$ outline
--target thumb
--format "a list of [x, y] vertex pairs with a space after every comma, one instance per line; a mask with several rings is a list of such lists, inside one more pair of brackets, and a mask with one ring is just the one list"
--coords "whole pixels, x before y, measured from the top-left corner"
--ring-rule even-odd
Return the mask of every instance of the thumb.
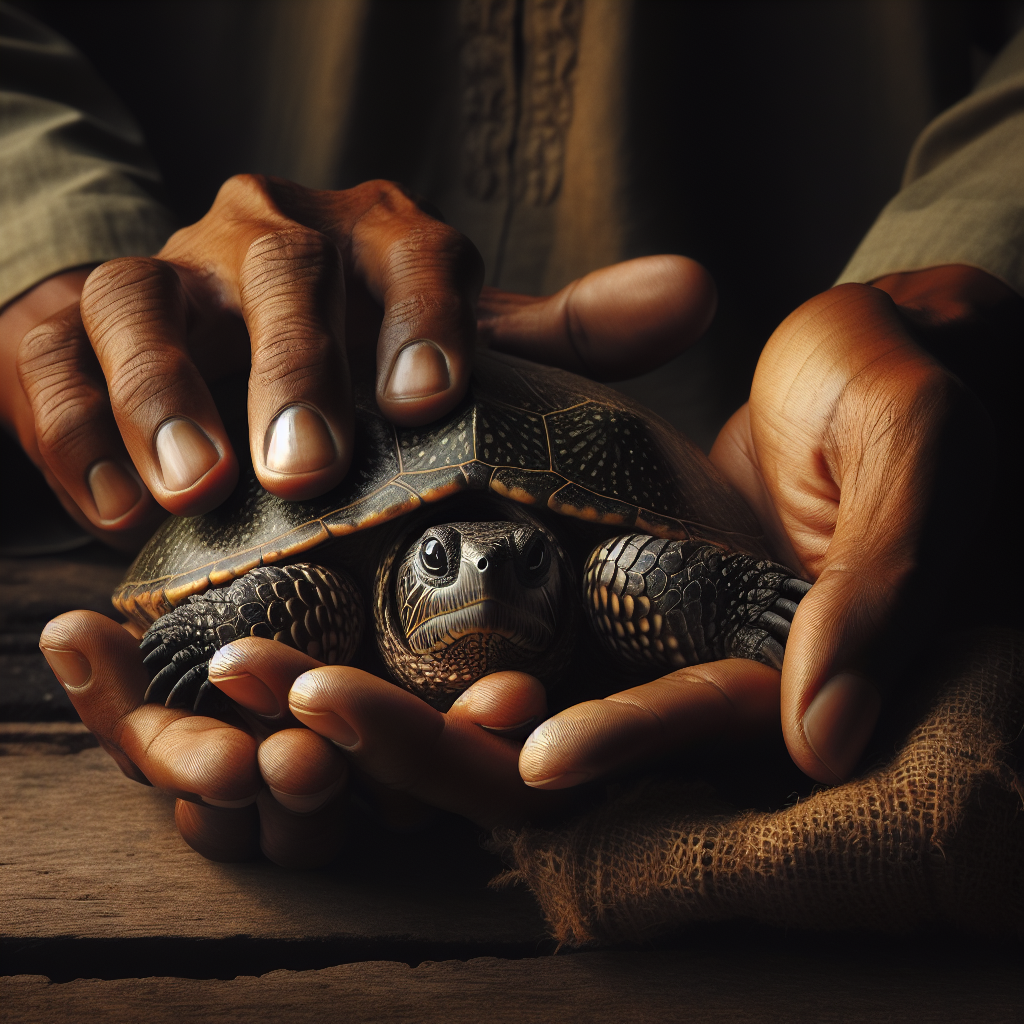
[[833, 442], [825, 454], [833, 469], [840, 493], [834, 529], [822, 559], [819, 576], [795, 613], [782, 674], [781, 703], [784, 736], [794, 762], [813, 779], [832, 784], [846, 780], [859, 761], [877, 723], [882, 703], [878, 677], [881, 661], [870, 675], [865, 669], [867, 650], [883, 633], [905, 629], [904, 615], [909, 580], [920, 576], [926, 520], [935, 519], [929, 498], [936, 484], [935, 472], [948, 412], [949, 388], [943, 374], [937, 373], [925, 384], [919, 381], [912, 397], [888, 395], [875, 403], [885, 414], [876, 416], [854, 400], [839, 403], [831, 428]]
[[557, 366], [600, 380], [618, 380], [639, 375], [665, 363], [697, 341], [707, 329], [715, 312], [717, 295], [713, 279], [698, 262], [676, 254], [638, 258], [593, 271], [549, 297], [539, 298], [484, 288], [478, 304], [478, 335], [482, 342], [495, 349], [552, 366]]
[[798, 606], [788, 640], [782, 678], [781, 703], [784, 737], [791, 756], [800, 769], [819, 782], [835, 784], [846, 780], [859, 760], [875, 728], [881, 708], [881, 694], [876, 682], [861, 669], [856, 656], [882, 625], [897, 596], [894, 591], [873, 583], [869, 567], [828, 567]]

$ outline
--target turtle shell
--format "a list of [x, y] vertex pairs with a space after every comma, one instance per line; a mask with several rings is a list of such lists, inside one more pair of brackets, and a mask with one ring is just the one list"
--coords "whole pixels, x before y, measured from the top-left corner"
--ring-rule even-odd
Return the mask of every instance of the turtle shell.
[[467, 398], [452, 414], [424, 428], [398, 428], [383, 419], [370, 396], [357, 401], [354, 459], [348, 475], [335, 489], [315, 499], [288, 503], [261, 488], [250, 465], [244, 467], [236, 491], [222, 506], [201, 516], [168, 518], [139, 555], [112, 599], [115, 607], [144, 628], [191, 595], [227, 583], [258, 566], [310, 558], [310, 553], [324, 543], [389, 522], [464, 491], [482, 491], [618, 531], [640, 531], [664, 538], [701, 540], [764, 558], [763, 540], [756, 519], [697, 448], [658, 416], [613, 390], [565, 371], [540, 366], [502, 354], [478, 353]]

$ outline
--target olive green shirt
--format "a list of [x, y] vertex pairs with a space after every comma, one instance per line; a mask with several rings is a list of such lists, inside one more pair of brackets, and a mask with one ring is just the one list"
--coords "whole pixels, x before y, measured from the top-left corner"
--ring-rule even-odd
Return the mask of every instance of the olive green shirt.
[[[436, 114], [407, 163], [406, 181], [438, 206], [482, 250], [491, 284], [534, 293], [548, 293], [590, 270], [657, 246], [657, 231], [638, 231], [643, 190], [633, 172], [631, 125], [637, 115], [619, 70], [639, 45], [638, 6], [629, 0], [523, 0], [520, 67], [516, 67], [514, 4], [509, 0], [465, 0], [437, 5], [432, 50], [445, 50], [421, 90]], [[134, 122], [81, 55], [57, 35], [10, 5], [0, 4], [0, 306], [47, 277], [70, 267], [158, 250], [175, 226], [159, 197], [159, 178]], [[970, 96], [938, 117], [923, 133], [912, 151], [902, 190], [886, 207], [839, 279], [868, 281], [887, 273], [955, 262], [978, 266], [1024, 294], [1024, 182], [1024, 36], [1016, 37]], [[369, 0], [252, 4], [253, 63], [260, 75], [248, 89], [255, 114], [241, 165], [322, 188], [337, 187], [361, 171], [360, 105], [376, 100], [367, 85], [380, 43], [369, 35]]]

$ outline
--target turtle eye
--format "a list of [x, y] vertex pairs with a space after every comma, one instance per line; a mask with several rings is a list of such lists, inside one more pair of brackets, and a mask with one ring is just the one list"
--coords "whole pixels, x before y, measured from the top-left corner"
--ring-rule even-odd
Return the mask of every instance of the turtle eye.
[[441, 542], [435, 538], [429, 538], [423, 542], [420, 552], [420, 561], [425, 570], [433, 576], [445, 576], [448, 572], [448, 561], [447, 554]]
[[547, 567], [548, 557], [548, 549], [544, 536], [537, 534], [524, 550], [522, 557], [522, 563], [528, 574], [532, 577], [536, 577], [542, 574]]

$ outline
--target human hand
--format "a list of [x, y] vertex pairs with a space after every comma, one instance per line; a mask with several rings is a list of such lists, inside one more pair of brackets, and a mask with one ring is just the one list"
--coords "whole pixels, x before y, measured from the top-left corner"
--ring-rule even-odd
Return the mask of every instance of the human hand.
[[392, 421], [411, 424], [427, 422], [457, 403], [466, 388], [475, 327], [474, 306], [483, 273], [479, 256], [466, 238], [424, 213], [398, 187], [374, 181], [343, 192], [315, 192], [278, 180], [244, 176], [228, 180], [206, 217], [172, 236], [157, 257], [113, 260], [95, 269], [85, 282], [80, 313], [72, 305], [24, 335], [15, 355], [26, 407], [2, 409], [24, 446], [95, 529], [113, 535], [153, 521], [156, 503], [177, 514], [195, 514], [220, 504], [237, 480], [237, 460], [206, 383], [251, 364], [249, 418], [252, 458], [262, 484], [283, 498], [296, 499], [325, 491], [342, 479], [351, 456], [352, 411], [345, 331], [374, 337], [378, 402]]
[[[795, 311], [769, 339], [757, 367], [749, 401], [722, 429], [711, 458], [757, 513], [779, 559], [815, 582], [794, 617], [782, 673], [781, 704], [783, 734], [794, 762], [816, 781], [835, 783], [848, 778], [870, 738], [880, 711], [880, 665], [873, 664], [869, 647], [890, 624], [912, 577], [921, 569], [923, 531], [939, 500], [969, 495], [974, 514], [982, 515], [988, 488], [985, 473], [987, 441], [984, 415], [960, 383], [918, 344], [930, 330], [976, 319], [984, 308], [1014, 299], [1008, 288], [974, 268], [946, 267], [886, 278], [874, 286], [844, 285], [819, 295]], [[944, 475], [943, 493], [936, 494], [935, 480]]]
[[246, 861], [262, 850], [270, 860], [287, 867], [315, 867], [336, 857], [348, 831], [348, 798], [354, 783], [380, 807], [383, 819], [398, 825], [421, 816], [426, 806], [457, 812], [485, 827], [544, 817], [565, 804], [561, 795], [532, 792], [519, 778], [516, 765], [520, 743], [504, 734], [546, 713], [544, 692], [537, 681], [520, 673], [503, 673], [478, 681], [445, 716], [392, 684], [355, 669], [328, 668], [282, 644], [250, 638], [221, 649], [212, 661], [209, 677], [245, 710], [245, 721], [231, 723], [142, 702], [149, 681], [133, 636], [96, 612], [71, 612], [57, 618], [44, 629], [40, 648], [86, 724], [126, 776], [176, 796], [175, 822], [184, 840], [204, 856], [219, 861]]
[[[328, 490], [344, 476], [352, 452], [351, 376], [375, 380], [377, 401], [384, 415], [399, 425], [429, 423], [456, 405], [468, 386], [482, 264], [469, 240], [425, 213], [401, 189], [387, 182], [370, 182], [342, 192], [317, 192], [277, 179], [242, 176], [228, 180], [205, 218], [175, 234], [156, 257], [112, 260], [85, 279], [80, 308], [67, 304], [85, 273], [60, 274], [10, 305], [0, 316], [0, 421], [14, 433], [73, 516], [94, 534], [127, 550], [138, 546], [165, 512], [194, 515], [220, 504], [237, 479], [237, 460], [207, 385], [250, 364], [249, 439], [254, 469], [264, 488], [288, 500], [310, 497]], [[546, 300], [487, 290], [479, 307], [484, 336], [496, 348], [605, 377], [658, 364], [697, 339], [714, 309], [714, 287], [703, 268], [681, 257], [652, 257], [591, 274]], [[628, 324], [633, 342], [625, 359], [615, 331]]]
[[[795, 763], [816, 781], [839, 783], [852, 772], [874, 728], [882, 701], [864, 652], [888, 621], [918, 564], [920, 543], [936, 472], [954, 458], [958, 494], [976, 494], [975, 505], [983, 505], [984, 420], [956, 380], [914, 341], [914, 332], [978, 316], [979, 306], [1012, 300], [1005, 286], [970, 268], [943, 268], [879, 282], [879, 287], [844, 285], [811, 299], [783, 323], [764, 348], [749, 400], [722, 429], [711, 459], [759, 516], [777, 559], [816, 583], [793, 618], [782, 675], [750, 662], [728, 661], [698, 666], [612, 696], [572, 707], [547, 721], [526, 741], [521, 758], [522, 775], [532, 786], [561, 787], [671, 753], [694, 739], [736, 738], [745, 732], [778, 729], [781, 705], [783, 734]], [[947, 443], [952, 433], [960, 448], [955, 456]], [[883, 289], [891, 290], [902, 306], [898, 309]]]

